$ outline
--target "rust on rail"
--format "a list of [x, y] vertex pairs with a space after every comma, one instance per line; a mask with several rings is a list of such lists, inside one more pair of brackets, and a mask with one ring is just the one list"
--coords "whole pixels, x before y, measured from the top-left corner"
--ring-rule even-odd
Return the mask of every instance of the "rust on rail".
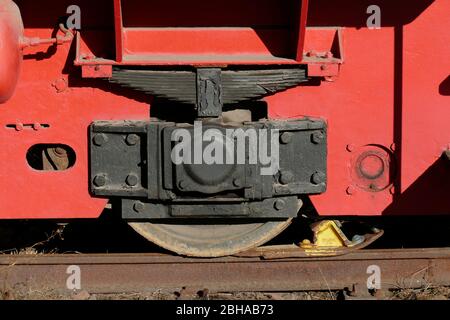
[[8, 255], [0, 256], [0, 287], [5, 288], [13, 288], [18, 285], [24, 285], [31, 290], [40, 290], [47, 288], [61, 292], [67, 292], [68, 267], [74, 265], [79, 266], [81, 271], [81, 284], [83, 289], [91, 293], [110, 293], [147, 292], [160, 289], [169, 290], [179, 290], [184, 287], [202, 290], [206, 288], [211, 292], [235, 292], [239, 291], [254, 292], [329, 290], [340, 290], [357, 286], [365, 286], [368, 276], [368, 267], [375, 265], [381, 269], [382, 289], [405, 288], [418, 288], [428, 285], [450, 285], [450, 248], [435, 249], [363, 250], [350, 253], [344, 256], [326, 257], [304, 257], [267, 260], [256, 257], [231, 257], [215, 259], [198, 259], [156, 254], [148, 254], [38, 255], [34, 256]]

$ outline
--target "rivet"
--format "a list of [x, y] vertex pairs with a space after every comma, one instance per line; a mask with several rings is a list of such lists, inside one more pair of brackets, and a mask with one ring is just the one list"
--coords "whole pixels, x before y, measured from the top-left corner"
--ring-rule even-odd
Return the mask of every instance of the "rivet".
[[95, 186], [100, 187], [102, 187], [106, 185], [106, 177], [103, 175], [97, 175], [95, 176], [93, 181]]
[[137, 185], [139, 180], [137, 176], [133, 174], [131, 174], [127, 176], [126, 181], [127, 185], [133, 187]]
[[104, 134], [100, 133], [102, 134], [96, 134], [93, 139], [94, 144], [97, 146], [101, 146], [105, 144], [108, 140], [108, 137]]
[[242, 181], [238, 178], [237, 178], [233, 180], [233, 184], [234, 186], [239, 188], [242, 187]]
[[21, 131], [25, 128], [24, 127], [22, 123], [17, 123], [15, 127], [15, 130], [17, 131]]
[[311, 177], [311, 181], [312, 183], [317, 185], [325, 182], [325, 178], [326, 178], [325, 174], [322, 172], [315, 172]]
[[183, 189], [187, 188], [188, 185], [186, 181], [182, 180], [180, 181], [179, 181], [178, 185], [179, 189], [183, 190]]
[[346, 190], [346, 193], [349, 195], [354, 195], [356, 191], [354, 187], [353, 186], [349, 186]]
[[138, 213], [142, 213], [145, 209], [145, 207], [144, 203], [143, 203], [139, 201], [137, 202], [133, 205], [133, 207], [134, 211]]
[[279, 199], [274, 202], [274, 208], [278, 211], [280, 211], [284, 209], [286, 205], [285, 201], [281, 199]]
[[68, 83], [67, 85], [67, 80], [64, 78], [60, 78], [56, 80], [52, 84], [55, 89], [56, 89], [57, 93], [61, 93], [65, 91], [67, 89]]
[[290, 183], [294, 180], [294, 176], [292, 172], [288, 171], [282, 171], [280, 177], [280, 182], [285, 185]]
[[349, 144], [346, 146], [346, 150], [349, 152], [353, 152], [355, 149], [356, 148], [354, 144]]
[[283, 144], [289, 144], [292, 140], [293, 134], [290, 132], [285, 132], [281, 134], [280, 138], [280, 142]]
[[131, 146], [135, 145], [137, 144], [139, 140], [139, 136], [135, 134], [129, 134], [126, 138], [126, 143]]
[[322, 143], [325, 138], [325, 134], [324, 136], [323, 132], [317, 131], [318, 132], [314, 132], [311, 137], [311, 140], [314, 144], [318, 144]]

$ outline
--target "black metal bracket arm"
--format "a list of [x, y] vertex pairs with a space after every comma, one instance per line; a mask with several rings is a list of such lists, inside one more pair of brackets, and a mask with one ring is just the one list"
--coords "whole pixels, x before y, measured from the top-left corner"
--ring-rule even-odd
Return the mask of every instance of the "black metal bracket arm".
[[197, 88], [197, 101], [196, 105], [198, 117], [202, 118], [205, 117], [217, 117], [221, 116], [222, 112], [223, 103], [222, 94], [222, 85], [221, 68], [198, 68], [197, 71], [197, 76], [196, 80]]

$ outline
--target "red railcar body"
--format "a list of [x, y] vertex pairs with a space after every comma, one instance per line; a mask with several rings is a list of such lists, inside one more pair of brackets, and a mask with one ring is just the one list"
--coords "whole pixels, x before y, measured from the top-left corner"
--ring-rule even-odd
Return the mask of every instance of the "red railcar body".
[[[88, 127], [92, 122], [102, 120], [147, 120], [152, 113], [153, 96], [114, 85], [104, 80], [111, 76], [113, 68], [125, 66], [152, 68], [194, 67], [306, 66], [309, 81], [264, 98], [270, 119], [287, 119], [308, 116], [325, 120], [328, 126], [327, 191], [309, 197], [320, 216], [358, 215], [365, 216], [425, 214], [450, 214], [450, 161], [448, 157], [450, 146], [450, 77], [450, 2], [446, 0], [393, 1], [389, 0], [287, 0], [210, 1], [76, 0], [15, 0], [20, 12], [13, 7], [12, 1], [2, 0], [0, 4], [0, 73], [0, 219], [63, 219], [99, 217], [108, 200], [95, 197], [89, 192], [89, 150]], [[40, 145], [62, 145], [70, 149], [76, 157], [68, 170], [39, 170], [29, 165], [30, 150]], [[72, 30], [70, 37], [57, 27], [62, 18], [77, 12], [68, 10], [73, 4], [80, 8], [80, 30]], [[369, 29], [367, 22], [375, 12], [367, 11], [372, 4], [381, 9], [381, 27]]]

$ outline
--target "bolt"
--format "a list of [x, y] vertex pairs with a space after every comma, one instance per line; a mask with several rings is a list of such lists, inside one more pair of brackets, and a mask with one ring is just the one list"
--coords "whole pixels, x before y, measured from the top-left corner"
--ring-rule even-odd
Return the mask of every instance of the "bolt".
[[57, 93], [61, 93], [65, 91], [67, 88], [67, 83], [66, 79], [62, 78], [58, 78], [60, 79], [54, 80], [56, 81], [52, 84], [55, 89], [56, 89]]
[[133, 206], [134, 211], [138, 213], [142, 213], [145, 209], [145, 204], [139, 201], [137, 201]]
[[242, 181], [239, 179], [237, 178], [233, 180], [233, 184], [234, 186], [239, 188], [242, 187]]
[[294, 176], [292, 172], [288, 171], [282, 171], [280, 177], [280, 182], [285, 185], [290, 183], [294, 180]]
[[106, 182], [106, 177], [103, 175], [97, 175], [94, 177], [94, 181], [93, 181], [95, 186], [97, 187], [101, 187], [105, 186]]
[[136, 145], [137, 144], [139, 140], [139, 136], [135, 134], [129, 134], [126, 138], [126, 143], [130, 146]]
[[22, 123], [17, 123], [15, 127], [15, 130], [17, 131], [21, 131], [25, 128], [24, 127]]
[[94, 144], [97, 146], [101, 146], [107, 142], [108, 141], [108, 137], [104, 134], [96, 134], [93, 139]]
[[312, 183], [317, 185], [325, 182], [326, 177], [324, 173], [319, 171], [320, 172], [315, 172], [311, 177], [311, 181]]
[[349, 144], [346, 146], [346, 150], [349, 152], [353, 152], [355, 149], [356, 148], [354, 144]]
[[186, 181], [182, 180], [180, 181], [179, 181], [178, 185], [179, 189], [183, 190], [183, 189], [187, 188], [188, 184]]
[[60, 147], [56, 147], [54, 150], [54, 152], [57, 156], [62, 157], [63, 157], [67, 155], [67, 151], [64, 148]]
[[311, 245], [311, 241], [309, 239], [305, 239], [300, 243], [303, 245]]
[[346, 193], [349, 195], [354, 195], [356, 191], [354, 187], [353, 186], [349, 186], [346, 190]]
[[332, 56], [334, 56], [332, 52], [326, 52], [325, 54], [325, 58], [330, 59], [334, 57]]
[[311, 140], [314, 144], [318, 144], [322, 143], [325, 138], [325, 136], [323, 132], [319, 131], [315, 132], [311, 135]]
[[126, 179], [126, 181], [127, 185], [133, 187], [137, 185], [139, 180], [137, 176], [133, 174], [129, 174]]
[[289, 144], [292, 140], [293, 134], [290, 132], [285, 132], [281, 134], [280, 139], [281, 143], [284, 144]]
[[305, 54], [309, 57], [315, 57], [317, 56], [317, 52], [313, 50], [310, 51]]
[[33, 129], [36, 131], [40, 130], [41, 128], [41, 124], [39, 123], [34, 123], [33, 125]]
[[328, 66], [327, 68], [327, 65], [321, 65], [320, 69], [323, 71], [327, 70]]
[[279, 199], [274, 202], [274, 208], [278, 211], [280, 211], [284, 209], [286, 204], [284, 200], [280, 199]]
[[354, 237], [353, 235], [352, 241], [353, 245], [355, 245], [363, 243], [365, 241], [365, 237], [361, 235], [355, 235]]

